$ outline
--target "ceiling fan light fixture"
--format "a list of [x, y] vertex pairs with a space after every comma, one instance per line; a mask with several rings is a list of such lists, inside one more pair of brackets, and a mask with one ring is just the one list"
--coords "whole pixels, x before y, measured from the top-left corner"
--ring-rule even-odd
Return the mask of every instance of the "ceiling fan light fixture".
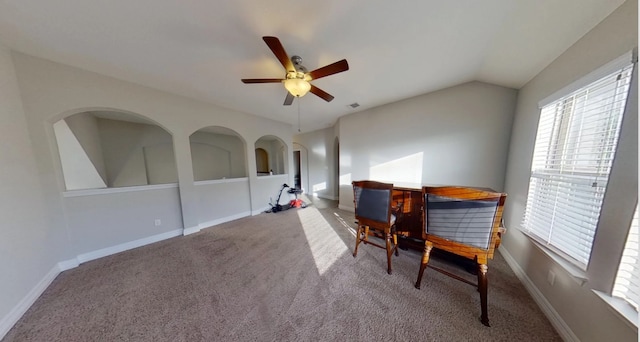
[[263, 39], [285, 70], [286, 74], [284, 79], [268, 78], [240, 79], [244, 84], [263, 83], [275, 83], [282, 82], [287, 91], [287, 95], [283, 104], [286, 106], [291, 105], [295, 97], [301, 97], [310, 92], [319, 97], [327, 102], [331, 102], [334, 98], [333, 96], [310, 83], [311, 81], [349, 70], [348, 61], [344, 59], [308, 72], [306, 68], [301, 64], [302, 58], [296, 55], [290, 58], [278, 38], [271, 36], [264, 36]]
[[298, 78], [289, 78], [284, 81], [284, 85], [287, 90], [294, 96], [301, 97], [307, 94], [311, 88], [311, 84], [304, 79]]

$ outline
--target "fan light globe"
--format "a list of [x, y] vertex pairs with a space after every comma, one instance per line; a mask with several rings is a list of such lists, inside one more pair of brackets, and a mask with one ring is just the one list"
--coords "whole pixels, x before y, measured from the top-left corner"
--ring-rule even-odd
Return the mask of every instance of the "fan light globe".
[[284, 86], [292, 95], [297, 97], [301, 97], [308, 93], [311, 88], [310, 83], [304, 79], [296, 78], [289, 78], [284, 81]]

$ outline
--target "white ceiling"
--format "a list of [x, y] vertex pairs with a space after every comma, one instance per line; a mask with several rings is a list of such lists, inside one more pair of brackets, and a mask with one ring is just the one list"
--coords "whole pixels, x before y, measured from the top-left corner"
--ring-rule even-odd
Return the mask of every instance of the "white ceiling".
[[[624, 0], [413, 0], [292, 1], [282, 0], [189, 1], [171, 0], [56, 0], [0, 0], [0, 42], [15, 50], [136, 83], [292, 124], [292, 130], [297, 131], [298, 109], [300, 113], [302, 132], [329, 127], [341, 116], [469, 81], [476, 80], [514, 88], [522, 86], [621, 4]], [[277, 36], [289, 55], [300, 55], [307, 69], [312, 70], [344, 58], [349, 62], [350, 70], [311, 82], [336, 98], [329, 104], [312, 94], [295, 100], [291, 107], [282, 106], [287, 91], [279, 84], [242, 84], [240, 78], [282, 78], [285, 71], [260, 37], [268, 35]], [[354, 110], [348, 105], [357, 101], [361, 106]]]

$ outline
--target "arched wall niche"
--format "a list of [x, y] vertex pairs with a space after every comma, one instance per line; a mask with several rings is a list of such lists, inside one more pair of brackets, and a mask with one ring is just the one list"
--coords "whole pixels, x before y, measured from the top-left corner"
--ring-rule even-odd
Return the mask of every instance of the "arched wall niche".
[[52, 118], [53, 130], [66, 190], [98, 189], [173, 183], [177, 183], [177, 174], [172, 135], [164, 128], [154, 121], [142, 115], [122, 110], [102, 108], [91, 108], [66, 112]]
[[[288, 157], [288, 147], [284, 142], [284, 141], [276, 136], [270, 135], [264, 135], [255, 142], [256, 160], [256, 170], [258, 176], [286, 174], [287, 173]], [[265, 158], [267, 166], [265, 166]]]
[[231, 129], [219, 126], [211, 126], [198, 130], [189, 136], [194, 177], [194, 181], [199, 181], [247, 177], [246, 142], [238, 133]]

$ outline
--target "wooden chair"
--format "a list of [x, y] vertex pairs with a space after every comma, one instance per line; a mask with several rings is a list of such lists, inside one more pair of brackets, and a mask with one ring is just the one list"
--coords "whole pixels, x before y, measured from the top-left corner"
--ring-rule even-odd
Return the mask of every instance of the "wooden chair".
[[[388, 274], [392, 274], [391, 259], [393, 253], [398, 254], [397, 236], [395, 226], [396, 216], [392, 213], [394, 209], [392, 203], [393, 184], [382, 183], [373, 181], [353, 181], [355, 216], [357, 223], [356, 243], [353, 257], [357, 257], [358, 247], [361, 242], [372, 245], [379, 248], [385, 249], [387, 253]], [[373, 242], [368, 239], [369, 236], [376, 236], [385, 239], [385, 246]]]
[[477, 284], [468, 280], [436, 267], [429, 266], [435, 270], [476, 287], [480, 293], [481, 311], [481, 321], [485, 326], [490, 326], [487, 312], [487, 261], [493, 257], [499, 236], [500, 226], [506, 194], [472, 188], [443, 186], [445, 187], [423, 187], [422, 191], [423, 207], [423, 237], [425, 244], [421, 263], [415, 287], [419, 290], [423, 273], [428, 264], [431, 251], [433, 247], [476, 261], [477, 267]]

